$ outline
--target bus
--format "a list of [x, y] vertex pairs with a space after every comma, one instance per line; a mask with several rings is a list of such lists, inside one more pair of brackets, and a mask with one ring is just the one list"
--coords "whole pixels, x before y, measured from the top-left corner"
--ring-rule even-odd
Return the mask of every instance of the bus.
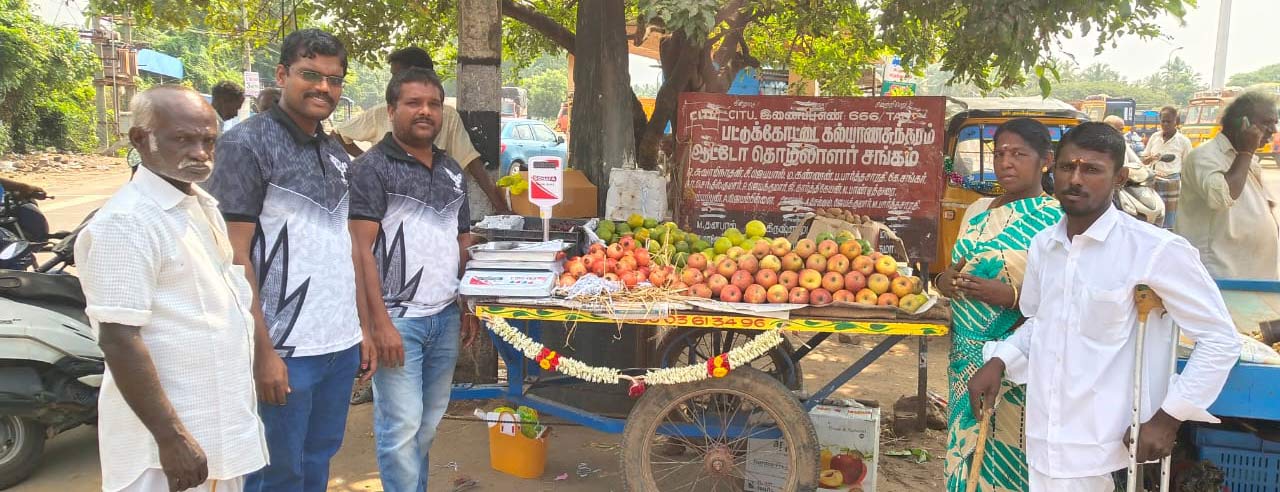
[[1079, 109], [1087, 115], [1091, 121], [1102, 121], [1108, 116], [1119, 116], [1124, 120], [1126, 133], [1133, 129], [1136, 113], [1136, 101], [1132, 98], [1126, 98], [1112, 97], [1105, 94], [1099, 94], [1086, 97], [1080, 104]]

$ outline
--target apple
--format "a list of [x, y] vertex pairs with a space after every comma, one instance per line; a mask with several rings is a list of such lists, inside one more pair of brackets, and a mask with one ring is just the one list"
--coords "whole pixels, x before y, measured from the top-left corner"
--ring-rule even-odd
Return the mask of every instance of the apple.
[[882, 306], [892, 306], [897, 307], [899, 303], [899, 298], [895, 294], [888, 292], [878, 295], [876, 304]]
[[709, 286], [703, 283], [698, 283], [689, 287], [689, 292], [691, 296], [710, 299], [713, 295], [713, 293]]
[[[683, 282], [679, 280], [674, 280], [668, 287], [672, 290], [677, 292], [684, 291], [688, 291], [689, 286]], [[670, 277], [673, 279], [676, 277]]]
[[779, 304], [788, 302], [789, 293], [789, 289], [781, 284], [776, 284], [767, 288], [766, 297], [769, 303], [775, 303]]
[[609, 245], [606, 249], [606, 257], [613, 259], [620, 259], [623, 255], [625, 251], [619, 243]]
[[875, 270], [879, 273], [881, 273], [887, 276], [897, 272], [897, 262], [893, 257], [885, 255], [875, 261]]
[[855, 295], [855, 303], [867, 305], [875, 305], [878, 299], [878, 295], [870, 289], [865, 288], [858, 291]]
[[706, 268], [709, 260], [703, 253], [695, 253], [688, 256], [686, 260], [686, 267], [701, 270]]
[[900, 298], [902, 298], [912, 293], [912, 285], [911, 278], [900, 276], [891, 280], [891, 287], [890, 291]]
[[756, 258], [759, 259], [771, 253], [771, 246], [768, 240], [762, 239], [757, 239], [749, 252]]
[[807, 289], [803, 287], [795, 287], [790, 290], [788, 296], [788, 302], [796, 304], [809, 304], [809, 294]]
[[576, 282], [576, 278], [570, 273], [564, 273], [557, 279], [557, 286], [566, 288], [572, 286]]
[[841, 302], [852, 303], [856, 302], [856, 296], [852, 291], [845, 289], [834, 291], [833, 296], [833, 300]]
[[819, 483], [820, 487], [826, 489], [834, 489], [842, 487], [844, 479], [841, 471], [832, 469], [825, 469], [820, 472]]
[[838, 272], [828, 272], [823, 275], [821, 285], [825, 289], [831, 292], [836, 292], [844, 288], [844, 276]]
[[798, 271], [804, 268], [805, 261], [796, 252], [789, 252], [781, 258], [781, 266], [783, 270], [790, 271]]
[[855, 240], [849, 240], [841, 243], [839, 249], [841, 254], [849, 258], [855, 258], [863, 254], [861, 244]]
[[615, 282], [621, 282], [619, 275], [613, 272], [607, 272], [603, 275], [603, 279], [608, 281]]
[[727, 278], [733, 275], [738, 269], [736, 260], [727, 258], [717, 263], [715, 272]]
[[812, 305], [821, 306], [830, 304], [833, 300], [832, 295], [828, 290], [821, 288], [811, 290], [809, 294], [810, 302]]
[[806, 238], [798, 241], [792, 250], [802, 258], [807, 258], [816, 251], [816, 244], [811, 240]]
[[867, 284], [868, 288], [875, 292], [878, 295], [888, 292], [891, 286], [889, 278], [881, 273], [876, 273], [868, 277]]
[[842, 274], [842, 275], [850, 271], [851, 264], [849, 259], [842, 254], [837, 254], [827, 259], [827, 272], [836, 272]]
[[817, 252], [823, 256], [828, 258], [839, 253], [839, 244], [833, 240], [829, 239], [821, 241], [817, 246]]
[[636, 243], [633, 237], [629, 236], [624, 236], [617, 243], [623, 250], [628, 251], [632, 251], [636, 249]]
[[779, 257], [771, 254], [769, 254], [759, 260], [759, 269], [772, 270], [776, 272], [782, 269], [782, 264]]
[[618, 260], [618, 269], [619, 273], [636, 270], [638, 267], [638, 263], [634, 256], [624, 256]]
[[852, 270], [860, 272], [864, 276], [869, 276], [875, 272], [875, 261], [867, 256], [857, 256], [852, 261]]
[[799, 283], [800, 286], [810, 290], [821, 287], [822, 281], [822, 274], [816, 270], [810, 269], [806, 269], [800, 272]]
[[856, 293], [858, 291], [866, 287], [867, 279], [860, 271], [849, 271], [844, 278], [844, 288]]
[[743, 298], [747, 303], [760, 304], [765, 302], [767, 297], [767, 291], [765, 287], [757, 284], [752, 284], [747, 287], [743, 293]]
[[710, 288], [713, 294], [719, 296], [722, 289], [728, 285], [729, 283], [728, 279], [724, 276], [719, 274], [712, 274], [707, 280], [707, 284]]
[[737, 266], [739, 270], [744, 270], [752, 274], [759, 270], [759, 261], [755, 256], [749, 255], [742, 255], [737, 262]]
[[591, 254], [599, 253], [603, 254], [606, 248], [603, 244], [599, 243], [594, 243], [589, 246], [588, 253]]
[[868, 255], [873, 261], [877, 261], [883, 256], [884, 256], [882, 252], [876, 251], [872, 251], [874, 252], [868, 253]]
[[755, 282], [763, 287], [767, 289], [778, 283], [778, 275], [775, 271], [765, 269], [757, 272], [755, 276]]
[[748, 252], [742, 247], [735, 246], [728, 249], [725, 254], [729, 259], [737, 260]]
[[604, 262], [606, 266], [606, 272], [612, 272], [616, 273], [618, 269], [619, 260], [611, 258], [605, 258]]
[[912, 293], [919, 294], [923, 292], [923, 282], [919, 277], [913, 276], [909, 278], [912, 285]]
[[778, 277], [778, 284], [783, 286], [789, 291], [799, 285], [799, 273], [797, 272], [788, 270], [780, 273]]
[[680, 274], [680, 281], [691, 286], [702, 283], [705, 280], [701, 270], [693, 268], [685, 268]]
[[754, 283], [754, 277], [751, 273], [744, 270], [735, 271], [730, 278], [730, 284], [738, 287], [740, 292], [745, 292], [746, 288]]
[[647, 279], [652, 271], [649, 268], [645, 267], [641, 267], [635, 270], [635, 271], [639, 273], [641, 275], [642, 279]]
[[826, 271], [827, 263], [827, 258], [819, 254], [813, 254], [808, 257], [805, 262], [806, 268], [816, 270], [820, 272]]
[[840, 471], [843, 485], [852, 485], [860, 482], [865, 478], [866, 470], [865, 466], [861, 458], [846, 453], [842, 453], [832, 457], [830, 465], [833, 470]]
[[787, 238], [775, 238], [770, 245], [771, 253], [776, 256], [781, 257], [786, 255], [787, 253], [791, 252], [792, 246], [790, 242]]
[[924, 295], [918, 294], [910, 294], [899, 299], [898, 307], [904, 311], [910, 313], [914, 313], [919, 310], [928, 299]]
[[603, 277], [608, 270], [608, 265], [605, 260], [595, 257], [590, 257], [590, 262], [588, 268], [590, 272], [598, 277]]
[[720, 299], [721, 300], [727, 302], [738, 302], [742, 300], [742, 292], [736, 285], [725, 285], [718, 294]]
[[620, 279], [621, 279], [625, 287], [632, 288], [639, 284], [641, 277], [638, 271], [628, 271], [620, 275]]

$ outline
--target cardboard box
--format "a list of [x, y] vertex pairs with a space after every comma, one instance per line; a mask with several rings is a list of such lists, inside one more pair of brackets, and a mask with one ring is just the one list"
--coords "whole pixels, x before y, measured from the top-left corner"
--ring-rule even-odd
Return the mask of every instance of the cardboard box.
[[[809, 415], [814, 425], [819, 442], [824, 469], [831, 469], [831, 461], [839, 462], [849, 460], [860, 462], [865, 473], [848, 483], [835, 487], [822, 487], [818, 490], [872, 492], [876, 491], [880, 429], [880, 409], [866, 407], [852, 400], [827, 400], [813, 409]], [[782, 492], [786, 475], [785, 454], [769, 452], [779, 447], [780, 441], [768, 439], [748, 439], [748, 454], [753, 457], [747, 461], [745, 490], [749, 492]]]
[[[566, 169], [564, 176], [564, 196], [562, 201], [553, 207], [552, 212], [554, 218], [588, 218], [597, 217], [597, 187], [590, 182], [582, 172], [574, 169]], [[527, 216], [539, 217], [539, 208], [528, 201], [528, 191], [524, 193], [510, 196], [510, 205], [514, 213]], [[520, 172], [522, 179], [527, 179], [527, 172]]]

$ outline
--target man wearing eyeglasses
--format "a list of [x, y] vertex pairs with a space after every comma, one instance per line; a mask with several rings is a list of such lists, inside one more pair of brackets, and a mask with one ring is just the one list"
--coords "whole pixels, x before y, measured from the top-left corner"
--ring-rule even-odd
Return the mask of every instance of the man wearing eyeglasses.
[[347, 229], [349, 157], [339, 143], [322, 131], [321, 122], [330, 115], [341, 95], [347, 66], [346, 49], [333, 35], [313, 28], [292, 33], [284, 39], [275, 78], [282, 97], [260, 117], [250, 118], [218, 139], [215, 170], [206, 187], [218, 200], [227, 225], [236, 263], [243, 266], [254, 293], [255, 348], [254, 373], [271, 464], [247, 478], [245, 491], [323, 491], [327, 487], [329, 462], [343, 440], [352, 376], [359, 371], [367, 378], [377, 367], [373, 347], [362, 345], [362, 306], [358, 306], [357, 267], [353, 264], [351, 238]]

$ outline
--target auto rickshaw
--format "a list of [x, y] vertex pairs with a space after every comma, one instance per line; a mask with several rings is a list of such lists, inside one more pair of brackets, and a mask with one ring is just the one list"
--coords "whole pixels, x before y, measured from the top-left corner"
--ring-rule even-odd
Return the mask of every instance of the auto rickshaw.
[[1089, 120], [1086, 114], [1057, 99], [1034, 97], [1016, 97], [1012, 98], [948, 98], [944, 168], [946, 184], [942, 200], [937, 258], [934, 264], [937, 272], [950, 266], [952, 249], [960, 231], [960, 222], [968, 206], [983, 196], [997, 196], [1003, 192], [996, 179], [993, 157], [995, 131], [1004, 122], [1014, 118], [1027, 117], [1038, 120], [1047, 126], [1053, 141], [1057, 142], [1068, 129]]

